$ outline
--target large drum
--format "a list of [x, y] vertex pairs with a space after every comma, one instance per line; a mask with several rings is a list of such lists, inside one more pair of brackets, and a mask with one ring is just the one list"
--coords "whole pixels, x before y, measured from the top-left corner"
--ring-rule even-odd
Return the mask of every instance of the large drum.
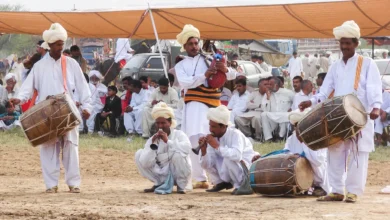
[[291, 154], [278, 154], [259, 159], [253, 163], [250, 169], [250, 179], [251, 187], [255, 193], [270, 196], [280, 196], [297, 195], [309, 189], [312, 185], [314, 178], [313, 171], [309, 162], [306, 158]]
[[82, 120], [79, 112], [74, 102], [68, 94], [62, 94], [53, 96], [48, 99], [41, 102], [31, 108], [21, 116], [20, 121], [23, 129], [28, 139], [33, 146], [43, 144], [58, 137], [62, 136], [67, 132], [79, 125]]
[[296, 129], [299, 139], [307, 145], [310, 149], [315, 150], [328, 147], [339, 142], [347, 139], [356, 136], [361, 129], [363, 129], [367, 122], [368, 117], [365, 112], [365, 108], [357, 97], [351, 94], [349, 95], [336, 97], [319, 104], [307, 114], [305, 116], [298, 124]]

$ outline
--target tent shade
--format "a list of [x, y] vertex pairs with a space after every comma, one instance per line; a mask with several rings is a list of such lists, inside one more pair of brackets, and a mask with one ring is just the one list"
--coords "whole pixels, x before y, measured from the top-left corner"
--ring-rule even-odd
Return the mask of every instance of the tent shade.
[[[191, 24], [200, 29], [202, 38], [209, 39], [267, 39], [276, 38], [280, 39], [289, 38], [333, 38], [333, 28], [348, 20], [355, 20], [361, 28], [361, 35], [366, 37], [381, 36], [390, 36], [390, 20], [388, 14], [390, 10], [390, 0], [356, 0], [352, 1], [324, 2], [317, 3], [268, 5], [246, 6], [213, 7], [199, 8], [160, 8], [152, 9], [160, 39], [175, 39], [177, 35], [185, 24]], [[0, 33], [19, 33], [39, 35], [54, 22], [60, 23], [69, 31], [69, 36], [75, 37], [117, 38], [130, 36], [145, 10], [132, 10], [126, 11], [76, 12], [0, 12]], [[133, 37], [140, 39], [154, 39], [153, 30], [150, 17], [146, 16]]]

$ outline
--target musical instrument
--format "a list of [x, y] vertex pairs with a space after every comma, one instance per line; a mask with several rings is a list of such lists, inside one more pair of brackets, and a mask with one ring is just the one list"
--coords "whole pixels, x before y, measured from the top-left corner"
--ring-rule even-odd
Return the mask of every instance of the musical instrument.
[[[224, 56], [224, 53], [216, 48], [214, 42], [209, 41], [211, 40], [206, 40], [204, 44], [203, 48], [206, 53], [210, 51], [213, 56], [213, 58], [211, 62], [210, 67], [215, 67], [217, 61], [220, 62], [226, 63], [226, 60]], [[225, 83], [227, 79], [226, 75], [223, 71], [217, 70], [217, 73], [207, 79], [208, 86], [212, 88], [221, 88]], [[206, 58], [206, 62], [210, 60]]]
[[356, 96], [349, 94], [350, 95], [336, 97], [325, 101], [317, 106], [304, 116], [304, 117], [298, 124], [296, 130], [298, 139], [306, 144], [310, 149], [315, 150], [328, 147], [341, 141], [346, 140], [357, 135], [361, 129], [363, 129], [367, 122], [367, 114], [364, 107], [360, 101]]
[[197, 155], [199, 155], [199, 153], [201, 149], [201, 147], [205, 144], [206, 144], [207, 139], [204, 139], [203, 143], [202, 141], [201, 143], [198, 147], [194, 148], [192, 148], [192, 151]]
[[[150, 145], [150, 148], [153, 150], [157, 150], [158, 149], [158, 145], [159, 141], [160, 138], [157, 139], [157, 140]], [[162, 131], [162, 129], [159, 129], [159, 131]], [[157, 135], [156, 133], [155, 135]]]
[[255, 193], [270, 196], [276, 196], [297, 195], [309, 189], [312, 185], [314, 179], [314, 175], [310, 163], [306, 158], [291, 154], [278, 154], [259, 159], [253, 163], [250, 169], [250, 180], [251, 188]]
[[74, 102], [68, 94], [61, 94], [52, 96], [32, 107], [21, 116], [20, 121], [25, 134], [28, 139], [33, 146], [37, 146], [43, 144], [56, 138], [65, 135], [69, 131], [79, 125], [82, 121], [80, 114]]

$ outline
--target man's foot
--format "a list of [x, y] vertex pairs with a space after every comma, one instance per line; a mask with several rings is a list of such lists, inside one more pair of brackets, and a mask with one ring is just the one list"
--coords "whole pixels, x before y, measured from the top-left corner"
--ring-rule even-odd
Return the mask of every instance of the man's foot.
[[46, 193], [57, 193], [58, 189], [58, 186], [55, 186], [51, 188], [46, 190]]
[[233, 188], [233, 185], [231, 183], [224, 182], [214, 185], [215, 186], [211, 189], [205, 191], [207, 192], [218, 192], [225, 189], [227, 190]]
[[349, 203], [353, 203], [357, 202], [357, 196], [356, 194], [348, 193], [346, 197], [345, 202]]
[[186, 194], [185, 190], [180, 188], [181, 187], [177, 187], [177, 193], [180, 194]]
[[231, 195], [236, 195], [236, 194], [238, 190], [236, 187], [231, 193]]
[[343, 201], [344, 199], [344, 195], [336, 193], [331, 193], [326, 196], [322, 196], [317, 199], [317, 201]]
[[312, 191], [312, 196], [318, 197], [322, 196], [326, 196], [327, 192], [321, 187], [317, 186], [315, 186], [313, 192]]
[[208, 189], [209, 187], [209, 183], [206, 181], [199, 181], [201, 182], [197, 182], [193, 185], [193, 189]]
[[77, 186], [69, 186], [69, 192], [72, 193], [80, 193], [80, 188]]
[[155, 189], [159, 187], [161, 185], [154, 185], [152, 188], [148, 189], [144, 189], [144, 192], [147, 193], [152, 193], [156, 190]]

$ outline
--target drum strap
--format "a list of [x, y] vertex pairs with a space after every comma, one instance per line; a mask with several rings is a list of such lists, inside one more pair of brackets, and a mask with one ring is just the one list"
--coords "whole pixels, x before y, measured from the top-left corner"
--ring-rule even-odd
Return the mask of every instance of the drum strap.
[[[66, 74], [66, 56], [62, 55], [61, 58], [61, 66], [63, 79], [64, 85], [64, 89], [66, 93], [67, 91]], [[34, 91], [31, 102], [29, 108], [30, 108], [35, 105], [36, 99], [38, 95], [38, 92], [35, 88]]]
[[[354, 90], [357, 91], [359, 85], [360, 79], [361, 71], [363, 60], [363, 56], [359, 55], [358, 54], [358, 59], [356, 71], [355, 76], [354, 86]], [[329, 96], [328, 98], [330, 99], [334, 97], [335, 90], [333, 90]]]

